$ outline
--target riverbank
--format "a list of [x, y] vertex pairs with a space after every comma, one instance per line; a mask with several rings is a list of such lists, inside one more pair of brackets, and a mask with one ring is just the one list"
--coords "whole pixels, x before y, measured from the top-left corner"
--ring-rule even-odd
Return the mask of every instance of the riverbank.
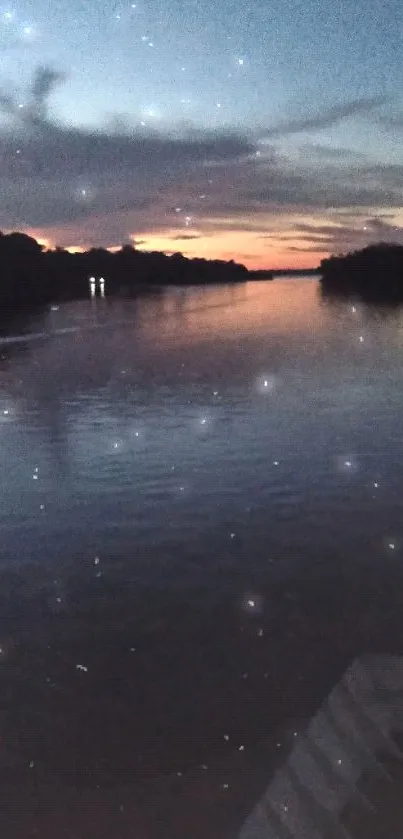
[[371, 245], [361, 250], [348, 253], [342, 256], [332, 256], [327, 259], [322, 260], [320, 267], [321, 276], [320, 281], [323, 294], [331, 296], [348, 297], [355, 296], [370, 303], [386, 303], [403, 302], [403, 245], [380, 243], [375, 245]]

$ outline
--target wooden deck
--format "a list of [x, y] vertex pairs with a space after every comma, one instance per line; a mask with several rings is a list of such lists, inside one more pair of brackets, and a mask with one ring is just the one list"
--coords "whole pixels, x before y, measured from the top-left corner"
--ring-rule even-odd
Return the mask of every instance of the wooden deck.
[[403, 835], [403, 658], [395, 656], [364, 656], [355, 660], [303, 731], [299, 733], [285, 763], [275, 774], [266, 791], [244, 824], [238, 839], [382, 839], [391, 839]]

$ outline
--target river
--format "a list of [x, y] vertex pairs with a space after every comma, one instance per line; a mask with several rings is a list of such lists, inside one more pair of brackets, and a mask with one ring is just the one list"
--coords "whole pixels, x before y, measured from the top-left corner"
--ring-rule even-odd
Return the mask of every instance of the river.
[[300, 728], [356, 654], [403, 651], [403, 312], [322, 300], [317, 278], [285, 279], [227, 287], [167, 288], [131, 299], [100, 297], [61, 304], [8, 326], [0, 341], [0, 824], [3, 839], [55, 839], [228, 839], [235, 835]]

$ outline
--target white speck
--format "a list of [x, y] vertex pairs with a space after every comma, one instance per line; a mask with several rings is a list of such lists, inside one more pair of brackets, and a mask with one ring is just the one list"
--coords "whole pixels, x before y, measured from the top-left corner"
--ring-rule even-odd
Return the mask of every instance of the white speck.
[[88, 672], [88, 667], [85, 666], [80, 664], [77, 664], [76, 667], [77, 670], [84, 672]]
[[183, 492], [185, 491], [185, 487], [184, 486], [180, 486], [179, 490], [181, 491], [179, 492]]
[[364, 338], [365, 337], [361, 336], [360, 335], [359, 340], [361, 343], [364, 342]]
[[273, 461], [273, 465], [276, 466], [280, 465], [279, 464], [279, 461]]
[[342, 760], [340, 759], [338, 759], [337, 763], [339, 764], [337, 765], [342, 765]]
[[245, 748], [244, 745], [240, 745], [238, 749], [239, 752], [244, 751]]
[[296, 731], [293, 732], [293, 737], [297, 737], [298, 736], [298, 732]]
[[257, 635], [258, 633], [258, 637], [263, 637], [264, 633], [263, 629], [259, 629]]
[[154, 46], [153, 42], [149, 42], [149, 47], [153, 47]]
[[94, 565], [98, 565], [100, 561], [99, 557], [97, 555], [94, 559]]
[[213, 396], [217, 396], [218, 395], [218, 391], [214, 391], [213, 394]]
[[244, 60], [243, 58], [239, 58], [238, 60], [238, 64], [241, 66], [245, 65], [244, 64]]
[[229, 741], [229, 735], [225, 734], [226, 735], [222, 735], [224, 736], [224, 740]]
[[96, 578], [100, 578], [102, 577], [102, 573], [100, 570], [98, 573], [97, 571]]
[[9, 414], [9, 410], [7, 409], [6, 408], [3, 412], [4, 416], [10, 415]]
[[208, 767], [206, 764], [202, 764], [201, 768], [203, 769], [201, 770], [207, 770], [208, 768]]
[[131, 649], [130, 647], [130, 652], [135, 652], [136, 650], [136, 648], [132, 647]]
[[234, 539], [236, 535], [235, 533], [231, 533], [230, 536], [231, 539]]
[[248, 673], [243, 673], [242, 675], [242, 679], [246, 680], [248, 677]]
[[356, 313], [356, 307], [354, 306], [352, 306], [352, 312], [355, 313]]
[[248, 600], [247, 601], [247, 606], [251, 608], [254, 608], [256, 604], [254, 600], [250, 599]]
[[226, 790], [229, 789], [229, 785], [228, 783], [224, 783], [222, 786], [222, 788]]
[[379, 486], [378, 482], [374, 482], [373, 486], [375, 487], [373, 488], [378, 488]]
[[118, 449], [119, 445], [116, 441], [114, 444], [114, 449]]
[[38, 480], [38, 476], [39, 475], [35, 474], [31, 477], [33, 477], [33, 480]]
[[33, 760], [31, 760], [29, 766], [31, 769], [34, 768], [34, 764], [35, 765]]
[[61, 604], [60, 603], [62, 602], [61, 597], [57, 597], [56, 599], [57, 603]]
[[352, 462], [348, 460], [346, 461], [345, 462], [345, 466], [349, 468], [352, 466]]
[[138, 439], [139, 435], [139, 432], [137, 431], [136, 430], [135, 435]]
[[182, 777], [182, 772], [178, 772], [176, 773], [178, 777]]
[[395, 544], [393, 543], [389, 543], [388, 545], [389, 549], [394, 550], [395, 548]]
[[287, 804], [284, 804], [283, 807], [284, 812], [288, 812], [289, 808]]
[[206, 418], [202, 418], [200, 421], [201, 425], [205, 425], [207, 421], [207, 419]]
[[281, 745], [283, 745], [279, 742], [277, 742], [276, 746], [277, 748], [281, 748]]
[[216, 106], [219, 110], [221, 107], [221, 103], [216, 103]]

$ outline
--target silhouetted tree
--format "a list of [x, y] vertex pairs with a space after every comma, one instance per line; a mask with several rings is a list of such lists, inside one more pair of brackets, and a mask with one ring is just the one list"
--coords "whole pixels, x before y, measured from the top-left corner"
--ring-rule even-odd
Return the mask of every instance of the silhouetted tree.
[[90, 276], [105, 277], [108, 293], [121, 289], [132, 290], [140, 285], [161, 286], [168, 284], [238, 282], [248, 279], [248, 272], [244, 265], [218, 260], [188, 259], [180, 253], [175, 253], [171, 256], [160, 252], [145, 252], [137, 250], [130, 244], [124, 244], [115, 254], [103, 248], [93, 248], [83, 253], [71, 253], [59, 247], [53, 250], [46, 250], [33, 238], [23, 233], [4, 234], [0, 232], [0, 302], [2, 306], [34, 305], [74, 296], [87, 295]]
[[368, 301], [383, 301], [401, 299], [403, 302], [403, 245], [382, 243], [370, 245], [361, 250], [351, 252], [343, 256], [332, 256], [321, 261], [321, 284], [323, 293], [341, 296], [357, 296]]

